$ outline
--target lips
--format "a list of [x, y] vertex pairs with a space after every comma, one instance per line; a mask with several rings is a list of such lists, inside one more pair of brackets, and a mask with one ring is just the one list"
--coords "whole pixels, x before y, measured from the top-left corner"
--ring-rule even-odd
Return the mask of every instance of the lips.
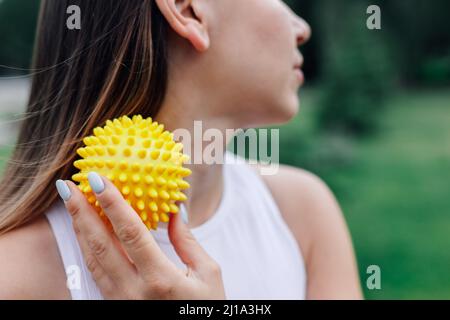
[[294, 67], [296, 69], [301, 69], [303, 65], [304, 61], [304, 60], [303, 56], [299, 53], [297, 54], [296, 54], [295, 58], [294, 62], [295, 60]]
[[298, 81], [299, 81], [300, 84], [303, 84], [304, 82], [304, 74], [302, 70], [303, 63], [303, 59], [302, 56], [299, 56], [296, 62], [293, 67], [295, 73]]
[[304, 74], [301, 68], [302, 67], [295, 67], [294, 70], [295, 73], [298, 81], [299, 81], [300, 84], [303, 84], [304, 82]]

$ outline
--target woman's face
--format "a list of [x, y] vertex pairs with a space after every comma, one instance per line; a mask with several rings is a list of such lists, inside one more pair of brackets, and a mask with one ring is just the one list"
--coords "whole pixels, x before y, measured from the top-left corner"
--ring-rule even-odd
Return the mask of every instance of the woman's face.
[[240, 127], [268, 125], [287, 121], [297, 113], [299, 104], [298, 91], [304, 80], [301, 68], [304, 59], [297, 47], [309, 39], [311, 31], [309, 25], [292, 11], [280, 0], [215, 0], [203, 2], [207, 7], [203, 14], [210, 40], [210, 48], [194, 57], [190, 56], [193, 61], [184, 61], [200, 68], [195, 76], [204, 89], [214, 93], [220, 104], [211, 103], [211, 107], [221, 110], [210, 110], [217, 116], [227, 116], [234, 115]]

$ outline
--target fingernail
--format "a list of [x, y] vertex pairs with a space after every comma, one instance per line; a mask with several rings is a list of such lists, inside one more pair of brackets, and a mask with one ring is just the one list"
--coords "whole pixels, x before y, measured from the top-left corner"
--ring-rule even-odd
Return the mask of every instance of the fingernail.
[[180, 206], [180, 213], [182, 220], [185, 224], [188, 224], [189, 220], [187, 211], [184, 205], [182, 203]]
[[90, 172], [88, 175], [88, 180], [91, 187], [93, 191], [97, 194], [98, 194], [104, 191], [105, 187], [104, 183], [101, 177], [95, 172]]
[[56, 181], [56, 187], [59, 195], [64, 201], [68, 201], [70, 199], [71, 195], [71, 191], [66, 182], [60, 179]]

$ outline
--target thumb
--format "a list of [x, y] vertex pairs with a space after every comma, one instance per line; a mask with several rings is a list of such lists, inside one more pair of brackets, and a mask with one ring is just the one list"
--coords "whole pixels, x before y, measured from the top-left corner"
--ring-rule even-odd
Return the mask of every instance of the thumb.
[[180, 213], [172, 214], [170, 221], [169, 220], [168, 232], [170, 240], [177, 254], [185, 265], [197, 271], [201, 271], [202, 268], [208, 266], [212, 259], [197, 241], [181, 217], [181, 209]]

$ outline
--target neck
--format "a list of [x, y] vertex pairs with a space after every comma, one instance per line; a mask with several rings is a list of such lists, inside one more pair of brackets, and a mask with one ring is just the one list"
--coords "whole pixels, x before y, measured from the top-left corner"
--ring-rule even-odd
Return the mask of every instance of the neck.
[[[185, 203], [189, 218], [189, 227], [193, 228], [198, 226], [210, 219], [217, 209], [221, 201], [223, 190], [223, 164], [206, 164], [203, 160], [201, 164], [194, 164], [193, 158], [194, 150], [199, 147], [194, 145], [199, 140], [194, 138], [195, 134], [195, 121], [201, 121], [203, 131], [212, 128], [220, 130], [225, 138], [226, 125], [227, 121], [223, 119], [217, 120], [220, 117], [213, 117], [208, 114], [208, 106], [201, 106], [197, 99], [192, 99], [192, 93], [184, 96], [190, 98], [182, 100], [175, 95], [169, 95], [155, 120], [164, 124], [166, 129], [172, 132], [182, 129], [182, 131], [190, 136], [190, 143], [184, 139], [184, 134], [182, 141], [175, 136], [178, 141], [183, 143], [185, 152], [191, 157], [190, 163], [185, 166], [192, 170], [192, 174], [186, 180], [190, 183], [191, 187], [186, 192], [188, 199]], [[227, 142], [225, 139], [220, 147], [225, 152]], [[187, 149], [192, 150], [192, 152], [186, 152]], [[204, 150], [203, 145], [201, 150]]]

